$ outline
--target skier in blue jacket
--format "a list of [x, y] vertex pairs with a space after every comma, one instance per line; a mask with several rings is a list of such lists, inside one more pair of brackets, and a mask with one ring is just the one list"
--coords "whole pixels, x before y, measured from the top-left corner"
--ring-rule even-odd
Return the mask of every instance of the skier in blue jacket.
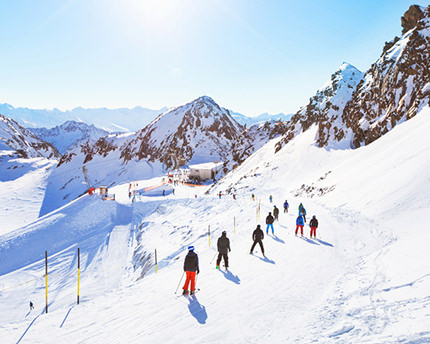
[[301, 236], [303, 236], [303, 228], [304, 224], [303, 217], [302, 215], [299, 215], [296, 220], [296, 229], [295, 233], [296, 237], [299, 229], [300, 228], [301, 230]]

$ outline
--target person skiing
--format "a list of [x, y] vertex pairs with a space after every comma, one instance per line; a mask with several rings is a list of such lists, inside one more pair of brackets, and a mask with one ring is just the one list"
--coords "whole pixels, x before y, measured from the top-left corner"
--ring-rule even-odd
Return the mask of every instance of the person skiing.
[[221, 190], [219, 193], [219, 199], [221, 199]]
[[272, 203], [273, 198], [271, 194], [269, 197], [270, 204], [271, 203]]
[[32, 301], [30, 301], [30, 311], [34, 309], [34, 303], [33, 305]]
[[305, 224], [306, 222], [306, 211], [302, 203], [300, 203], [299, 208], [299, 215], [303, 216], [304, 222]]
[[257, 243], [259, 243], [263, 256], [265, 256], [264, 252], [264, 248], [262, 242], [262, 241], [264, 238], [264, 234], [262, 230], [261, 229], [260, 225], [257, 225], [256, 229], [254, 231], [252, 236], [253, 240], [254, 241], [250, 251], [250, 254], [253, 254], [253, 250], [255, 247]]
[[273, 210], [273, 214], [276, 221], [278, 221], [279, 212], [279, 208], [275, 207], [277, 206], [275, 205]]
[[315, 215], [313, 215], [312, 219], [310, 221], [309, 225], [311, 229], [310, 234], [310, 238], [312, 238], [312, 235], [315, 239], [316, 237], [316, 230], [318, 226], [318, 220], [317, 220]]
[[255, 201], [255, 195], [253, 193], [252, 196], [251, 196], [253, 201]]
[[228, 254], [231, 250], [230, 246], [230, 242], [226, 235], [226, 231], [222, 231], [222, 236], [217, 240], [218, 257], [216, 263], [216, 269], [219, 269], [219, 266], [222, 258], [224, 258], [224, 260], [226, 271], [228, 268]]
[[192, 296], [195, 292], [195, 280], [196, 274], [199, 274], [199, 265], [198, 256], [194, 251], [194, 246], [189, 246], [188, 249], [189, 251], [184, 261], [184, 270], [186, 273], [186, 278], [185, 283], [183, 287], [183, 295], [187, 295], [188, 293], [188, 289], [190, 282], [191, 284], [191, 288], [190, 293]]
[[304, 227], [303, 216], [301, 215], [299, 215], [296, 220], [296, 229], [295, 233], [296, 237], [299, 229], [300, 228], [301, 230], [301, 236], [303, 236], [303, 225]]
[[163, 193], [162, 191], [163, 196], [165, 196], [165, 189], [163, 189]]
[[284, 205], [284, 213], [288, 213], [288, 211], [289, 205], [287, 200], [285, 200], [283, 207]]
[[272, 230], [272, 234], [274, 234], [274, 228], [273, 226], [274, 218], [271, 213], [270, 211], [268, 215], [266, 218], [266, 222], [267, 226], [266, 229], [266, 233], [267, 235], [270, 227]]

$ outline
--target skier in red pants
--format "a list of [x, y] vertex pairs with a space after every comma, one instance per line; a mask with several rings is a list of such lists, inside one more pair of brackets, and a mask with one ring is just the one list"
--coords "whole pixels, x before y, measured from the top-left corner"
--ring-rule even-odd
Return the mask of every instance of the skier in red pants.
[[296, 237], [299, 229], [300, 228], [301, 230], [301, 236], [303, 236], [303, 229], [304, 223], [303, 216], [301, 215], [299, 215], [296, 220], [296, 229], [295, 233]]
[[192, 296], [195, 292], [195, 282], [196, 272], [198, 275], [199, 271], [199, 267], [198, 256], [194, 251], [194, 246], [189, 246], [188, 248], [189, 252], [185, 258], [184, 265], [184, 270], [186, 273], [186, 279], [185, 283], [183, 287], [183, 295], [187, 295], [188, 293], [188, 287], [191, 282], [191, 289], [190, 293]]
[[318, 220], [317, 220], [315, 215], [314, 215], [311, 220], [309, 226], [310, 224], [311, 229], [310, 234], [310, 238], [314, 237], [315, 239], [316, 237], [316, 229], [318, 226]]

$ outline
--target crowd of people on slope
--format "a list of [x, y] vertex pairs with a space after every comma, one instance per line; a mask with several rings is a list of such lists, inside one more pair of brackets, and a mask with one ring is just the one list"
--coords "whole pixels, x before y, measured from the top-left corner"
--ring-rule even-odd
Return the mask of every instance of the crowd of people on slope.
[[[194, 246], [189, 246], [188, 248], [189, 252], [185, 258], [184, 265], [184, 273], [186, 273], [186, 279], [182, 289], [184, 295], [194, 295], [195, 291], [195, 284], [196, 276], [199, 272], [199, 266], [198, 257], [194, 250]], [[228, 252], [231, 252], [230, 241], [227, 236], [227, 232], [223, 230], [221, 237], [218, 239], [217, 244], [218, 257], [216, 263], [216, 269], [220, 269], [220, 264], [223, 259], [226, 272], [229, 266]], [[257, 244], [259, 245], [263, 256], [265, 257], [265, 252], [263, 244], [264, 234], [260, 224], [258, 224], [252, 235], [253, 243], [250, 250], [251, 255]], [[306, 221], [306, 210], [301, 202], [298, 208], [298, 216], [296, 220], [296, 226], [295, 235], [297, 236], [299, 229], [302, 237], [303, 235], [303, 228]], [[273, 215], [270, 211], [266, 218], [266, 234], [269, 234], [269, 229], [271, 229], [274, 236], [274, 222], [279, 220], [279, 210], [274, 204]], [[310, 234], [310, 238], [316, 238], [316, 230], [318, 226], [318, 221], [314, 214], [309, 224], [311, 229]], [[289, 208], [289, 204], [286, 199], [283, 205], [284, 209], [284, 213], [288, 213]], [[272, 194], [268, 197], [271, 204], [273, 200]], [[255, 196], [253, 193], [251, 197], [254, 202]], [[217, 195], [221, 198], [221, 192]]]

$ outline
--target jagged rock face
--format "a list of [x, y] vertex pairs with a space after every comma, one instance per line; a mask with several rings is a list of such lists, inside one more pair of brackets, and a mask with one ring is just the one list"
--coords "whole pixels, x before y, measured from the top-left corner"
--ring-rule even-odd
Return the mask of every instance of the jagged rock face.
[[[347, 127], [353, 131], [351, 146], [355, 148], [372, 142], [386, 133], [396, 125], [415, 116], [418, 110], [428, 103], [430, 95], [430, 71], [429, 67], [430, 49], [430, 24], [429, 8], [419, 8], [423, 17], [416, 22], [414, 30], [408, 32], [389, 49], [383, 53], [380, 59], [373, 64], [360, 83], [352, 98], [346, 106], [342, 118]], [[412, 17], [416, 19], [416, 7], [411, 7], [405, 16], [409, 22], [413, 22]]]
[[50, 144], [40, 139], [34, 134], [21, 126], [15, 121], [0, 114], [0, 149], [3, 150], [10, 151], [10, 155], [16, 155], [22, 158], [32, 158], [37, 157], [54, 158], [58, 158], [60, 155], [56, 149]]
[[107, 131], [97, 128], [93, 125], [89, 125], [83, 122], [67, 121], [61, 125], [50, 129], [42, 128], [29, 128], [30, 131], [43, 140], [50, 143], [57, 148], [57, 149], [62, 155], [69, 149], [84, 142], [89, 143], [93, 143], [98, 139], [109, 134]]
[[[150, 162], [161, 161], [167, 169], [176, 167], [181, 163], [196, 162], [200, 159], [229, 160], [233, 143], [240, 138], [243, 127], [236, 122], [230, 115], [228, 111], [220, 107], [209, 97], [200, 97], [192, 102], [161, 114], [156, 119], [143, 129], [138, 131], [132, 135], [124, 136], [110, 136], [101, 138], [94, 144], [87, 144], [81, 145], [80, 153], [85, 154], [84, 164], [97, 155], [105, 157], [111, 152], [118, 149], [120, 153], [120, 158], [126, 163], [133, 159], [140, 160], [144, 159]], [[62, 157], [58, 166], [72, 159], [72, 154], [79, 154], [76, 152], [71, 152]]]
[[404, 34], [408, 31], [414, 28], [418, 23], [424, 16], [423, 11], [421, 7], [417, 5], [411, 5], [409, 9], [405, 13], [403, 17], [401, 17], [401, 26], [403, 27], [402, 34]]
[[318, 125], [318, 133], [316, 139], [316, 143], [321, 147], [340, 142], [347, 138], [347, 134], [346, 129], [341, 119], [343, 110], [347, 102], [351, 97], [359, 82], [363, 76], [361, 72], [351, 65], [344, 63], [331, 77], [331, 78], [310, 100], [308, 104], [300, 109], [291, 119], [288, 123], [286, 132], [276, 147], [277, 152], [284, 145], [296, 136], [310, 128], [314, 124]]
[[235, 141], [232, 149], [233, 153], [232, 158], [232, 164], [240, 164], [247, 158], [267, 143], [267, 142], [284, 134], [288, 128], [287, 123], [289, 122], [277, 121], [272, 120], [261, 124], [256, 124], [246, 129], [242, 134], [239, 140]]

